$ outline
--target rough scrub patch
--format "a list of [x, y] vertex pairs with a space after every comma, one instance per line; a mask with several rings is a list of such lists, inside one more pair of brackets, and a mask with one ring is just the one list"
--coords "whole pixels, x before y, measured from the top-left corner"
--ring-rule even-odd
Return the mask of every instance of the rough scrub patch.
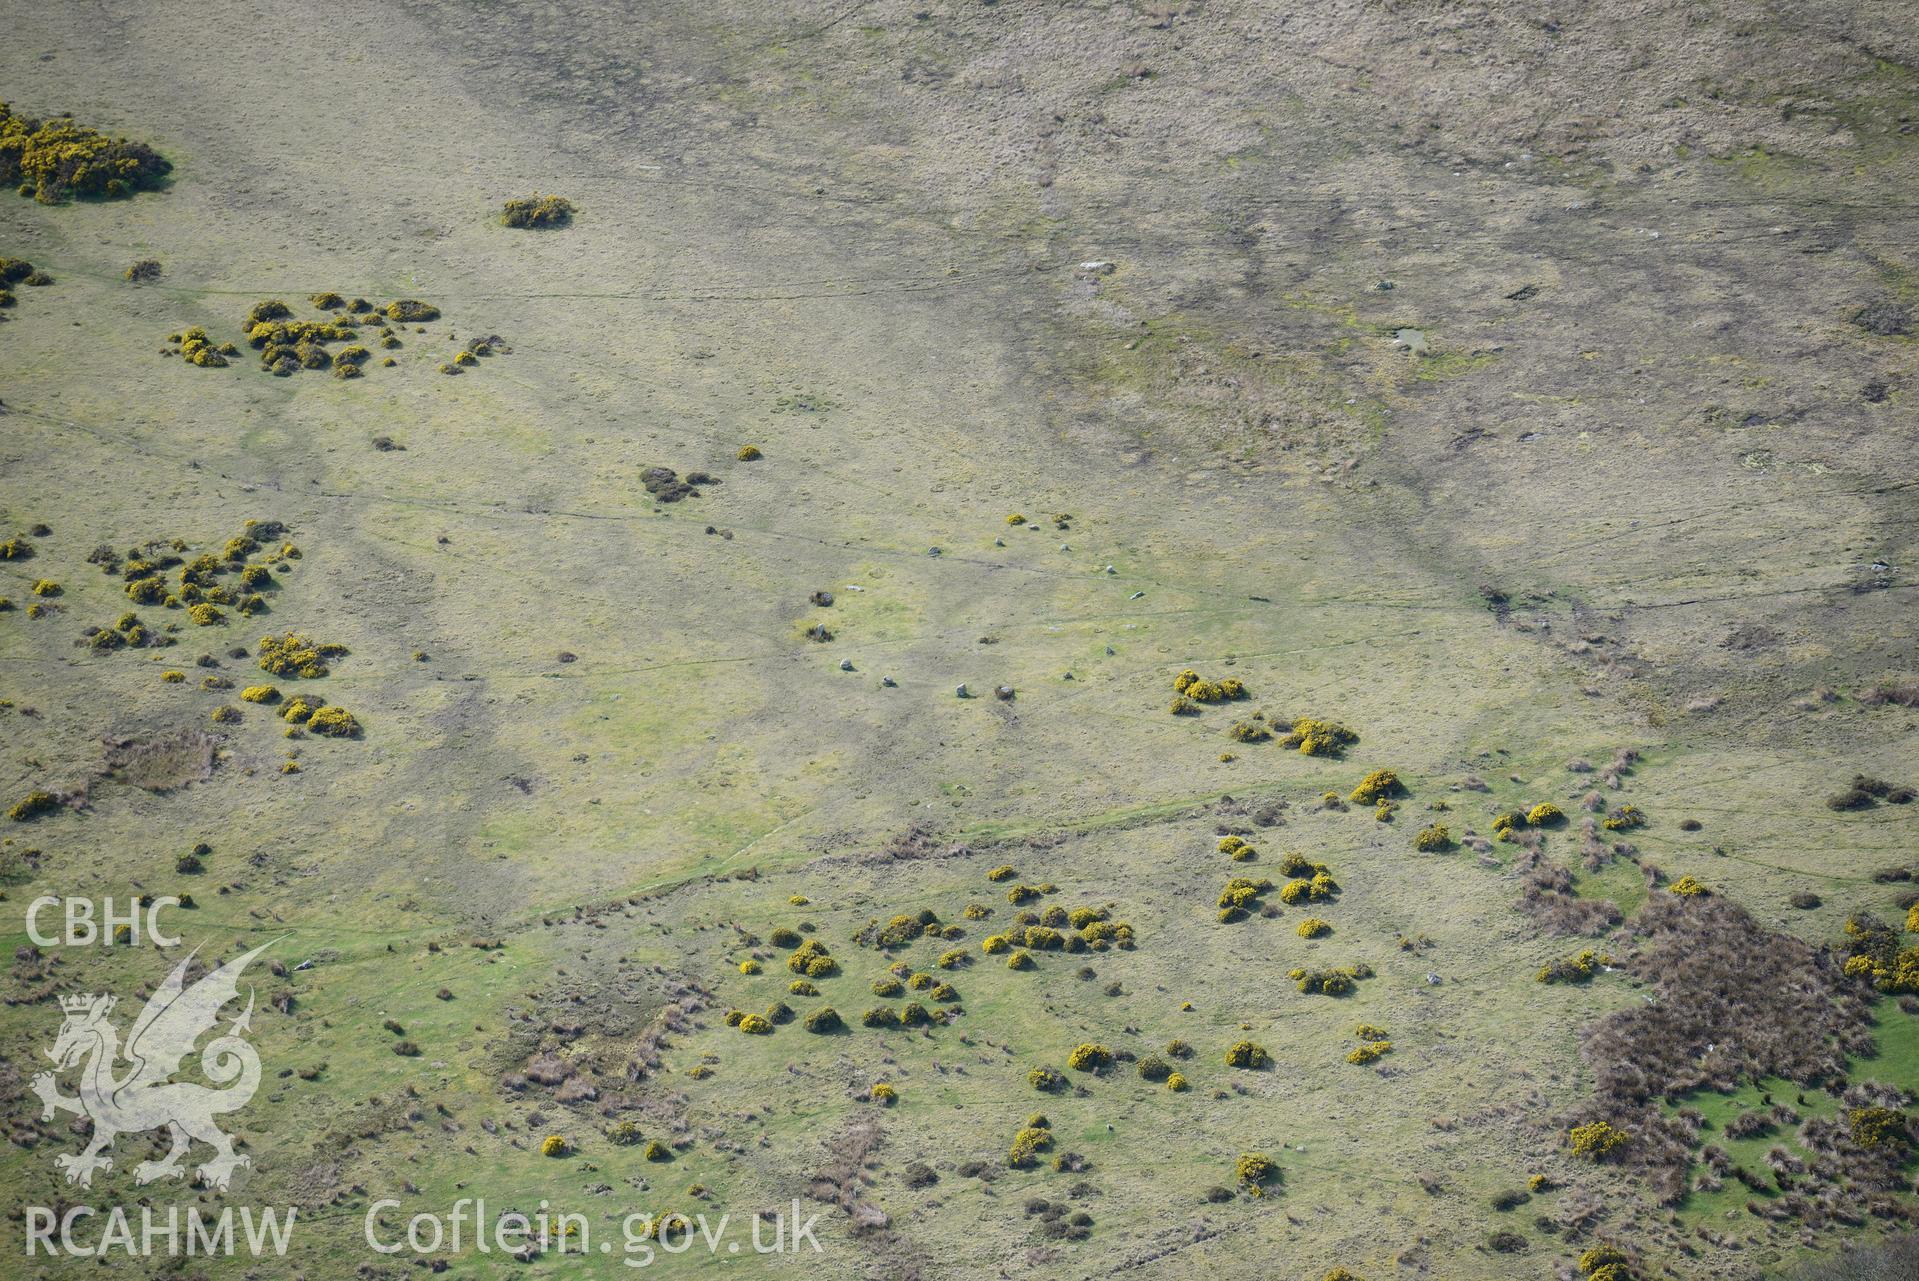
[[1782, 1078], [1811, 1088], [1844, 1081], [1847, 1057], [1868, 1055], [1874, 1050], [1868, 1007], [1833, 956], [1789, 935], [1768, 932], [1740, 907], [1718, 896], [1656, 896], [1632, 925], [1642, 944], [1624, 966], [1653, 989], [1654, 1002], [1611, 1014], [1588, 1032], [1582, 1051], [1596, 1073], [1596, 1112], [1634, 1137], [1618, 1154], [1622, 1163], [1642, 1169], [1662, 1199], [1675, 1202], [1683, 1193], [1695, 1136], [1686, 1124], [1661, 1112], [1658, 1105], [1697, 1090], [1729, 1090], [1756, 1078]]
[[152, 792], [166, 792], [209, 778], [213, 770], [216, 738], [196, 730], [183, 730], [174, 733], [137, 737], [111, 737], [103, 739], [105, 773], [109, 778]]
[[145, 144], [108, 136], [64, 116], [41, 120], [16, 114], [7, 103], [0, 103], [0, 184], [17, 187], [43, 204], [59, 204], [71, 196], [112, 199], [128, 197], [137, 191], [157, 187], [171, 170], [171, 164]]

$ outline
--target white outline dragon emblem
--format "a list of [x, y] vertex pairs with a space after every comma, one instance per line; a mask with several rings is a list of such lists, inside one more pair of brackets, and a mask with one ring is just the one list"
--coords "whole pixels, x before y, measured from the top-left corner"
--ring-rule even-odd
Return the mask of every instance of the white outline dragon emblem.
[[[63, 1110], [88, 1118], [93, 1126], [90, 1144], [79, 1154], [63, 1153], [54, 1158], [70, 1182], [90, 1187], [94, 1171], [113, 1168], [112, 1158], [102, 1154], [119, 1134], [168, 1128], [172, 1147], [162, 1160], [140, 1162], [133, 1174], [138, 1185], [184, 1174], [180, 1162], [196, 1139], [215, 1148], [215, 1154], [195, 1171], [204, 1185], [225, 1192], [237, 1167], [251, 1165], [250, 1158], [234, 1152], [231, 1138], [216, 1126], [214, 1118], [246, 1106], [261, 1081], [261, 1064], [255, 1049], [244, 1039], [254, 1007], [250, 991], [245, 1010], [200, 1053], [201, 1073], [217, 1087], [170, 1080], [201, 1036], [216, 1025], [221, 1009], [238, 996], [238, 980], [246, 966], [272, 943], [242, 954], [187, 988], [185, 975], [197, 949], [175, 967], [135, 1020], [123, 1049], [108, 1017], [117, 999], [108, 995], [62, 996], [63, 1023], [49, 1055], [59, 1071], [82, 1066], [77, 1097], [59, 1094], [55, 1072], [40, 1072], [30, 1085], [43, 1104], [42, 1121]], [[130, 1066], [123, 1076], [113, 1074], [122, 1058]]]

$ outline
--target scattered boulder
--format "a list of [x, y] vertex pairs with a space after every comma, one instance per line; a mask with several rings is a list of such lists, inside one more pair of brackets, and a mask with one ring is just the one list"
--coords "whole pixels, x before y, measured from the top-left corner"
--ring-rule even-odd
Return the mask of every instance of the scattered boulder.
[[657, 501], [664, 503], [674, 503], [686, 498], [701, 497], [700, 491], [694, 480], [695, 475], [701, 477], [704, 484], [713, 482], [702, 473], [695, 473], [682, 480], [674, 469], [656, 466], [644, 469], [641, 473], [641, 482], [646, 491]]

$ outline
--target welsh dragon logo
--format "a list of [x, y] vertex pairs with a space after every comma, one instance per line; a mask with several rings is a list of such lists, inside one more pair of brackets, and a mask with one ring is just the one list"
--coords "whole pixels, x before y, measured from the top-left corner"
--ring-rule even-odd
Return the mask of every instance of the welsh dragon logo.
[[69, 1182], [89, 1187], [95, 1170], [112, 1169], [112, 1157], [103, 1154], [118, 1135], [168, 1128], [172, 1147], [160, 1161], [143, 1161], [133, 1171], [137, 1184], [184, 1176], [181, 1163], [195, 1139], [216, 1150], [195, 1172], [206, 1186], [225, 1192], [237, 1167], [251, 1165], [250, 1158], [234, 1152], [231, 1138], [216, 1125], [215, 1118], [246, 1106], [262, 1079], [259, 1056], [243, 1035], [249, 1031], [254, 999], [249, 991], [246, 1009], [201, 1050], [200, 1071], [213, 1086], [171, 1080], [203, 1034], [214, 1028], [222, 1008], [237, 998], [240, 974], [271, 942], [231, 960], [188, 987], [185, 979], [193, 954], [178, 964], [135, 1019], [123, 1048], [109, 1016], [117, 999], [108, 995], [62, 996], [64, 1021], [49, 1054], [59, 1071], [81, 1068], [77, 1097], [60, 1094], [54, 1072], [39, 1072], [30, 1086], [43, 1103], [42, 1121], [64, 1111], [88, 1118], [92, 1124], [91, 1140], [83, 1152], [55, 1157]]

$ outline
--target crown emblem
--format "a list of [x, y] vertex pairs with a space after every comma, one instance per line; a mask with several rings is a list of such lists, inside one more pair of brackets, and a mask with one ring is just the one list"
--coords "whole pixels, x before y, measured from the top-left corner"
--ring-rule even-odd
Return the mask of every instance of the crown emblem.
[[83, 995], [67, 995], [59, 998], [62, 1009], [67, 1013], [86, 1013], [92, 1010], [96, 1004], [107, 998], [91, 994]]

